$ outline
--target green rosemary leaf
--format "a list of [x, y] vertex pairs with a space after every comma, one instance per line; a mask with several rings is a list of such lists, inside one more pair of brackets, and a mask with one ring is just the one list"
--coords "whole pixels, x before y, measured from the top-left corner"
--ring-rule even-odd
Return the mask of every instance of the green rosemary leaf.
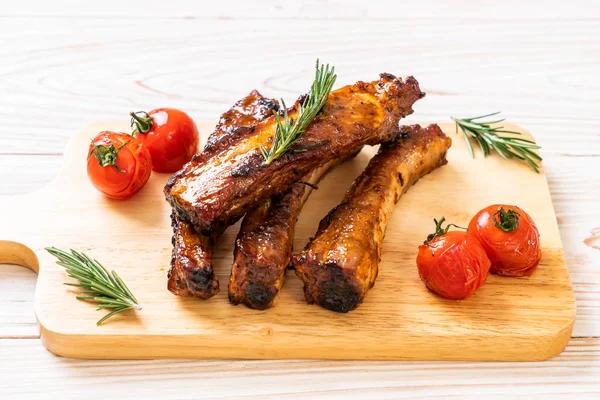
[[52, 255], [58, 259], [56, 264], [65, 268], [68, 276], [78, 280], [77, 283], [66, 282], [64, 285], [81, 288], [82, 295], [76, 296], [76, 299], [98, 303], [99, 306], [97, 310], [108, 309], [112, 310], [96, 323], [99, 325], [115, 314], [133, 308], [141, 310], [138, 302], [121, 278], [113, 271], [109, 271], [99, 262], [83, 253], [80, 253], [72, 249], [68, 252], [53, 247], [49, 247], [45, 249]]
[[538, 154], [532, 151], [528, 148], [523, 148], [522, 151], [530, 157], [535, 159], [539, 161], [543, 160], [542, 159]]
[[[472, 157], [474, 158], [475, 156], [475, 154], [469, 139], [467, 132], [463, 129], [463, 134], [464, 134], [467, 145]], [[480, 141], [477, 142], [480, 144], [482, 151], [484, 151]], [[458, 128], [458, 125], [457, 126]]]
[[76, 287], [86, 287], [88, 286], [82, 283], [72, 283], [66, 282], [62, 284], [64, 285]]
[[478, 140], [478, 142], [485, 156], [487, 156], [489, 153], [490, 155], [490, 150], [489, 146], [487, 142], [483, 140]]
[[472, 121], [478, 119], [488, 118], [486, 117], [488, 117], [497, 115], [501, 113], [499, 110], [498, 112], [496, 112], [480, 116], [470, 118], [466, 118], [463, 120]]
[[118, 307], [120, 308], [115, 308], [114, 310], [106, 315], [98, 321], [97, 322], [96, 324], [99, 325], [101, 324], [109, 318], [115, 315], [116, 314], [126, 310], [130, 308], [131, 307]]
[[[506, 144], [511, 146], [518, 143], [512, 138], [495, 137], [497, 138], [493, 139], [498, 142]], [[518, 147], [523, 148], [531, 148], [538, 149], [541, 147], [540, 146], [526, 142], [521, 142], [523, 143], [518, 144]]]
[[495, 144], [495, 145], [490, 142], [490, 146], [492, 146], [497, 153], [502, 157], [507, 160], [510, 156], [510, 154], [507, 150], [507, 149], [502, 146], [498, 144]]
[[[518, 135], [522, 135], [522, 133], [520, 132], [506, 130], [502, 129], [504, 127], [496, 127], [498, 128], [494, 128], [491, 130], [495, 133], [508, 133]], [[527, 139], [523, 139], [521, 140], [525, 140]]]
[[500, 119], [493, 121], [487, 121], [483, 124], [481, 125], [489, 126], [493, 124], [501, 123], [502, 122], [506, 120], [503, 118], [501, 119]]

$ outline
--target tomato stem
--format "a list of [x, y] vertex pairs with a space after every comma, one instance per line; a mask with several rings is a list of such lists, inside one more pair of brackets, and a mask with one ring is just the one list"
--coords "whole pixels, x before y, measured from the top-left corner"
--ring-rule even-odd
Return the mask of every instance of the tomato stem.
[[459, 225], [453, 224], [447, 224], [445, 228], [442, 228], [442, 225], [445, 221], [445, 217], [442, 216], [440, 220], [434, 219], [434, 222], [436, 226], [436, 231], [433, 233], [428, 235], [426, 241], [425, 239], [424, 244], [428, 244], [436, 238], [443, 235], [447, 233], [452, 226], [459, 229], [462, 229], [466, 230], [466, 228], [458, 226]]
[[132, 135], [136, 135], [136, 134], [140, 133], [144, 134], [150, 131], [153, 125], [153, 121], [149, 114], [143, 111], [136, 112], [130, 112], [131, 120], [131, 125], [132, 129], [135, 125], [135, 128], [132, 133]]
[[511, 209], [510, 208], [507, 212], [501, 205], [495, 214], [493, 214], [492, 219], [496, 227], [506, 232], [513, 232], [518, 228], [519, 224], [519, 213]]
[[119, 151], [129, 143], [129, 140], [116, 149], [112, 143], [108, 146], [102, 145], [96, 145], [92, 139], [92, 145], [93, 147], [88, 156], [89, 159], [92, 155], [96, 157], [100, 166], [105, 167], [108, 165], [112, 166], [119, 172], [124, 172], [118, 167], [117, 160]]

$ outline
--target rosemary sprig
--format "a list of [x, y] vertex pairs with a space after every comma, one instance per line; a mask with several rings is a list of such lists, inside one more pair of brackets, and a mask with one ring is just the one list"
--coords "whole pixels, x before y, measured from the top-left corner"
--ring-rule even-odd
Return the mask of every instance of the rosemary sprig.
[[113, 271], [109, 271], [96, 260], [84, 254], [71, 249], [69, 253], [54, 247], [49, 247], [45, 249], [52, 255], [58, 259], [57, 264], [65, 268], [69, 277], [77, 279], [80, 283], [64, 283], [65, 285], [77, 287], [81, 288], [83, 295], [76, 296], [77, 299], [99, 303], [97, 311], [105, 309], [113, 309], [107, 314], [96, 323], [99, 325], [109, 318], [116, 314], [131, 308], [138, 310], [142, 309], [137, 300], [119, 276]]
[[317, 58], [315, 77], [307, 97], [300, 105], [298, 111], [296, 119], [289, 117], [285, 103], [282, 98], [281, 100], [284, 111], [284, 115], [282, 119], [278, 113], [274, 111], [276, 122], [276, 130], [273, 136], [272, 144], [270, 149], [260, 144], [259, 148], [265, 160], [265, 164], [268, 165], [288, 151], [296, 142], [304, 132], [307, 127], [314, 119], [327, 101], [328, 96], [337, 77], [334, 66], [330, 68], [329, 64], [320, 66]]
[[495, 116], [501, 113], [498, 112], [471, 118], [462, 118], [450, 117], [456, 124], [456, 132], [460, 126], [465, 137], [467, 145], [472, 156], [474, 159], [475, 155], [470, 140], [472, 138], [476, 140], [485, 156], [489, 155], [492, 149], [505, 159], [516, 158], [528, 163], [531, 168], [537, 173], [539, 173], [539, 167], [538, 162], [543, 159], [533, 150], [542, 148], [533, 141], [519, 137], [501, 136], [502, 133], [516, 135], [521, 135], [520, 132], [505, 130], [503, 126], [496, 126], [492, 127], [491, 125], [503, 122], [504, 118], [491, 121], [477, 121], [485, 118]]

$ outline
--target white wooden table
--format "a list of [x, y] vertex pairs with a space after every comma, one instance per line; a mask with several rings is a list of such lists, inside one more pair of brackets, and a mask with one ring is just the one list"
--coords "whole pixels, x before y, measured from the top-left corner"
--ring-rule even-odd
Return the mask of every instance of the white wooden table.
[[221, 398], [228, 397], [293, 398], [349, 396], [395, 398], [500, 397], [526, 393], [533, 399], [559, 395], [596, 399], [600, 394], [600, 253], [600, 240], [587, 239], [600, 222], [600, 7], [597, 1], [497, 1], [419, 1], [417, 5], [370, 1], [225, 1], [202, 5], [183, 0], [134, 2], [113, 0], [100, 2], [56, 1], [11, 2], [0, 9], [0, 196], [32, 191], [47, 183], [57, 173], [66, 141], [81, 127], [98, 120], [126, 119], [128, 111], [164, 106], [181, 107], [198, 120], [216, 120], [219, 114], [252, 88], [290, 101], [306, 89], [315, 58], [336, 65], [340, 83], [374, 79], [379, 72], [387, 71], [402, 76], [414, 73], [428, 96], [417, 104], [411, 121], [447, 121], [450, 115], [469, 116], [500, 110], [509, 120], [530, 130], [540, 143], [577, 301], [577, 322], [567, 351], [553, 360], [537, 363], [258, 361], [88, 361], [57, 358], [42, 348], [33, 310], [35, 274], [18, 266], [0, 265], [0, 399], [52, 393], [57, 398]]

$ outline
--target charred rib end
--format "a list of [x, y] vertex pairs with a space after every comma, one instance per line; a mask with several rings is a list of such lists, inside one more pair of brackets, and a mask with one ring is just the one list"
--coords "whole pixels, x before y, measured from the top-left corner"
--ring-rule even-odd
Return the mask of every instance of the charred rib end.
[[167, 287], [169, 291], [176, 295], [187, 297], [197, 297], [203, 299], [208, 299], [219, 293], [219, 283], [215, 275], [211, 259], [211, 245], [208, 238], [201, 238], [198, 243], [194, 241], [188, 243], [185, 238], [199, 238], [190, 226], [178, 220], [176, 215], [173, 212], [171, 216], [174, 233], [172, 240], [174, 246], [170, 263], [171, 267], [168, 273], [168, 282]]
[[187, 272], [185, 277], [181, 276], [176, 265], [172, 265], [168, 277], [168, 282], [167, 287], [169, 291], [175, 295], [186, 297], [196, 297], [205, 300], [209, 299], [217, 294], [220, 290], [219, 283], [213, 272], [202, 268], [195, 268]]
[[188, 272], [188, 280], [189, 289], [196, 293], [198, 297], [207, 298], [213, 297], [219, 290], [219, 284], [211, 268], [195, 268]]
[[263, 310], [273, 307], [278, 293], [278, 290], [273, 286], [266, 285], [260, 282], [247, 282], [240, 289], [240, 293], [230, 293], [229, 298], [230, 302], [235, 305], [242, 304], [252, 309]]
[[303, 267], [297, 269], [297, 273], [304, 282], [304, 292], [307, 303], [311, 304], [315, 303], [329, 310], [342, 313], [346, 313], [354, 309], [362, 302], [365, 293], [357, 283], [347, 279], [341, 267], [335, 262], [330, 261], [323, 264], [317, 264], [307, 268]]

